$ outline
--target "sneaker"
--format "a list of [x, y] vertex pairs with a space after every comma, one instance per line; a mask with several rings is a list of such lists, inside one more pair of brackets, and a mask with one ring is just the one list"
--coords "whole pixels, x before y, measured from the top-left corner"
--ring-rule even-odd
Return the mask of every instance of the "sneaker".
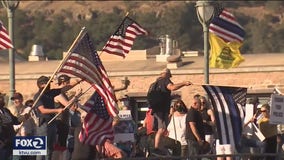
[[152, 150], [151, 154], [158, 157], [163, 156], [164, 156], [168, 155], [161, 150], [156, 148], [153, 150]]

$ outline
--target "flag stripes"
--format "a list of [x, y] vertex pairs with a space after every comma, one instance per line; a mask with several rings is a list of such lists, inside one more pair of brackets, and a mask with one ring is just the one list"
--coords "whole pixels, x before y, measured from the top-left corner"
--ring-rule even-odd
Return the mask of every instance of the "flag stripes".
[[95, 145], [99, 144], [100, 145], [104, 143], [106, 139], [113, 140], [114, 138], [114, 133], [112, 125], [112, 119], [108, 114], [105, 109], [105, 107], [103, 99], [99, 95], [97, 92], [94, 92], [92, 96], [86, 102], [82, 108], [86, 109], [88, 113], [83, 122], [82, 130], [81, 131], [79, 135], [79, 139], [82, 143], [91, 145]]
[[82, 143], [90, 145], [101, 145], [108, 139], [113, 140], [114, 138], [112, 124], [112, 117], [117, 116], [118, 112], [116, 100], [111, 83], [106, 72], [106, 71], [88, 34], [85, 32], [75, 45], [74, 47], [67, 56], [68, 56], [63, 64], [59, 70], [61, 72], [73, 75], [82, 79], [91, 84], [95, 91], [81, 108], [88, 112], [84, 119], [81, 131], [79, 135], [79, 139]]
[[70, 55], [64, 64], [59, 71], [65, 73], [70, 74], [83, 79], [92, 85], [103, 98], [106, 104], [107, 108], [107, 109], [112, 117], [116, 116], [118, 112], [116, 101], [116, 99], [113, 92], [112, 86], [109, 80], [106, 72], [100, 60], [94, 47], [93, 46], [92, 42], [89, 38], [88, 34], [86, 33], [78, 44], [73, 51], [71, 51]]
[[243, 28], [236, 20], [233, 14], [229, 12], [225, 9], [223, 9], [220, 14], [219, 16], [215, 17], [212, 21], [209, 26], [209, 31], [214, 34], [221, 38], [226, 42], [231, 42], [235, 41], [239, 42], [243, 42], [245, 34], [245, 32]]
[[[246, 95], [247, 91], [247, 89], [246, 88], [234, 87], [214, 86], [208, 85], [203, 85], [203, 87], [207, 93], [212, 103], [212, 105], [214, 109], [214, 113], [216, 118], [216, 122], [218, 138], [220, 140], [220, 144], [230, 144], [236, 148], [238, 151], [239, 147], [239, 143], [241, 139], [242, 131], [242, 125], [244, 117], [244, 111], [240, 103], [235, 102], [240, 100], [234, 98], [239, 98], [241, 97], [245, 99], [246, 99], [246, 96], [232, 96], [235, 95]], [[240, 92], [244, 92], [242, 94], [238, 93]]]
[[117, 30], [110, 38], [104, 47], [102, 51], [103, 51], [107, 53], [116, 55], [124, 57], [128, 54], [131, 49], [135, 39], [138, 35], [147, 35], [147, 31], [141, 27], [138, 23], [126, 16], [122, 23]]
[[12, 42], [5, 27], [4, 27], [2, 22], [0, 20], [0, 50], [9, 49], [9, 48], [13, 48]]

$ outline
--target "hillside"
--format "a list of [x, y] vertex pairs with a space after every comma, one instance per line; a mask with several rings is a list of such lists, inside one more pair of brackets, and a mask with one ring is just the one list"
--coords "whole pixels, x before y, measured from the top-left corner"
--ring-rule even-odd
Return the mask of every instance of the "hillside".
[[169, 8], [174, 7], [181, 5], [184, 5], [185, 2], [179, 1], [171, 1], [169, 2], [159, 1], [107, 1], [21, 1], [19, 6], [19, 10], [20, 9], [34, 13], [35, 11], [39, 11], [44, 12], [50, 14], [59, 14], [63, 11], [72, 11], [74, 14], [74, 18], [78, 17], [78, 15], [85, 17], [89, 15], [91, 11], [108, 12], [112, 12], [114, 7], [125, 11], [125, 13], [128, 12], [135, 14], [135, 13], [144, 12], [148, 12], [153, 11], [160, 12], [164, 10]]
[[[92, 11], [105, 12], [110, 13], [108, 12], [113, 12], [114, 8], [122, 10], [126, 13], [134, 14], [146, 12], [151, 12], [153, 11], [160, 15], [164, 11], [170, 8], [176, 8], [187, 3], [195, 3], [195, 1], [20, 1], [19, 9], [27, 11], [31, 14], [33, 14], [37, 11], [38, 12], [43, 12], [51, 16], [54, 15], [60, 14], [65, 11], [72, 11], [74, 19], [82, 18], [86, 18], [90, 17]], [[266, 15], [271, 13], [267, 10], [266, 10], [264, 6], [258, 5], [247, 7], [250, 5], [243, 5], [242, 7], [234, 8], [229, 7], [227, 8], [237, 14], [239, 13], [259, 19], [261, 19]], [[283, 21], [283, 17], [280, 13], [277, 17], [281, 18], [280, 21]], [[1, 8], [0, 12], [4, 12], [4, 8]], [[227, 2], [221, 2], [224, 4]], [[230, 6], [229, 4], [225, 6]]]
[[[197, 19], [196, 12], [194, 6], [196, 1], [20, 1], [18, 9], [24, 11], [15, 14], [17, 25], [24, 25], [21, 27], [16, 27], [17, 43], [18, 47], [17, 52], [25, 57], [29, 54], [32, 43], [45, 43], [44, 48], [47, 52], [46, 54], [53, 59], [60, 58], [56, 53], [62, 51], [64, 47], [68, 46], [73, 39], [71, 32], [76, 33], [78, 25], [74, 25], [74, 23], [81, 22], [78, 24], [91, 25], [96, 27], [90, 29], [91, 34], [96, 36], [96, 44], [99, 48], [103, 46], [109, 36], [113, 31], [113, 26], [117, 25], [118, 18], [116, 15], [120, 16], [129, 12], [129, 17], [133, 16], [140, 20], [138, 21], [145, 24], [146, 28], [150, 28], [152, 33], [158, 34], [170, 34], [175, 36], [176, 40], [180, 42], [181, 49], [193, 49], [200, 50], [203, 39], [197, 35], [201, 31], [201, 27]], [[282, 48], [279, 41], [279, 48], [276, 44], [277, 40], [269, 42], [270, 37], [274, 35], [278, 39], [284, 39], [280, 36], [284, 16], [283, 5], [277, 2], [268, 4], [270, 2], [261, 1], [252, 3], [251, 1], [221, 1], [221, 4], [228, 10], [232, 12], [247, 31], [246, 42], [243, 47], [245, 52], [249, 53], [276, 52], [282, 52]], [[151, 48], [156, 41], [153, 37], [143, 37], [136, 42], [136, 49], [145, 48]], [[3, 6], [0, 10], [1, 20], [7, 23], [7, 14]], [[196, 40], [188, 39], [188, 35], [198, 38]], [[270, 32], [270, 35], [263, 35], [258, 33]], [[152, 12], [148, 17], [143, 15], [147, 12]], [[32, 31], [25, 34], [21, 34], [28, 29]], [[98, 12], [113, 13], [115, 14], [101, 14]], [[258, 23], [260, 19], [264, 19], [263, 23]], [[260, 43], [265, 45], [258, 47]], [[44, 15], [37, 13], [39, 12], [44, 13]], [[95, 19], [95, 21], [90, 21], [90, 19]], [[45, 24], [44, 28], [40, 25]], [[52, 33], [47, 35], [48, 31]], [[52, 40], [58, 40], [56, 43]], [[24, 12], [23, 16], [19, 15]], [[258, 27], [260, 25], [263, 27]]]

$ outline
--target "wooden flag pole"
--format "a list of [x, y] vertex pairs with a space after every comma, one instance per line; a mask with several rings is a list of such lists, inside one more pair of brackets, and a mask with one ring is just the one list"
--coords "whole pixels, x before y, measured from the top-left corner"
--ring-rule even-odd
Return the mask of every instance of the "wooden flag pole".
[[[64, 111], [68, 108], [72, 106], [76, 101], [79, 101], [77, 100], [94, 86], [92, 84], [87, 90], [82, 93], [79, 94], [74, 97], [73, 100], [66, 105], [63, 110]], [[55, 120], [62, 112], [58, 113], [47, 123], [49, 124]]]
[[34, 102], [33, 106], [31, 108], [33, 109], [35, 105], [38, 101], [42, 95], [43, 93], [46, 89], [52, 80], [55, 75], [62, 66], [63, 62], [65, 62], [70, 55], [71, 52], [70, 52], [78, 41], [78, 40], [81, 36], [83, 32], [84, 30], [85, 32], [85, 27], [83, 27], [80, 32], [79, 34], [71, 46], [68, 51], [68, 55], [66, 56], [65, 57], [61, 62], [57, 68], [49, 79], [49, 80], [46, 85], [43, 89], [40, 94]]

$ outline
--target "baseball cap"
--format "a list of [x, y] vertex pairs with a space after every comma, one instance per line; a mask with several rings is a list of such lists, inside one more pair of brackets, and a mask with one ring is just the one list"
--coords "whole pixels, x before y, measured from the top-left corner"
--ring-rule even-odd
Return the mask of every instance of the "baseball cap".
[[23, 99], [23, 95], [21, 93], [18, 92], [14, 93], [14, 94], [11, 98], [11, 100], [19, 99]]
[[60, 84], [64, 82], [69, 81], [71, 77], [65, 74], [63, 74], [59, 76], [58, 79], [58, 84]]
[[49, 82], [49, 77], [45, 76], [40, 76], [37, 80], [37, 84], [39, 85], [43, 84], [47, 84], [48, 80]]

